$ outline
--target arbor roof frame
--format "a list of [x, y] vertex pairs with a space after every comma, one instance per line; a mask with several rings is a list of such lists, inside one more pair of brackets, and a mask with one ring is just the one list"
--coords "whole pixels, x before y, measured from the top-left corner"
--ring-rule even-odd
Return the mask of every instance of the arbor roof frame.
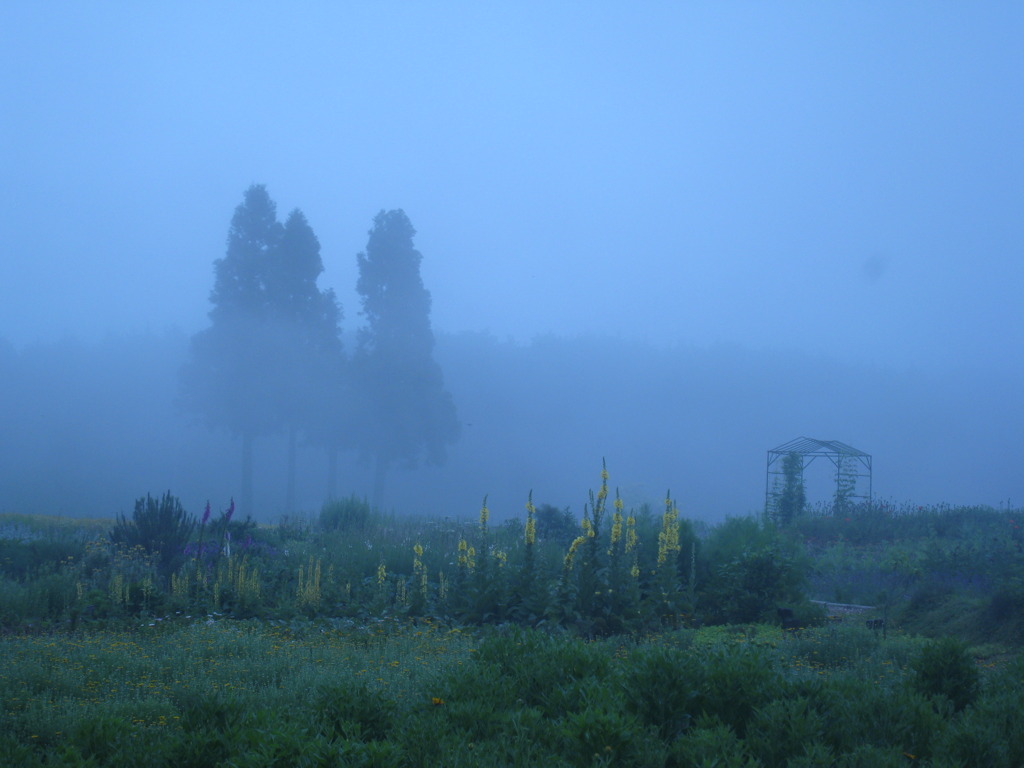
[[[853, 490], [847, 495], [849, 499], [870, 502], [873, 497], [872, 456], [867, 453], [842, 442], [834, 440], [821, 440], [805, 437], [799, 437], [768, 451], [767, 456], [766, 487], [765, 510], [771, 512], [773, 496], [773, 477], [777, 486], [780, 478], [784, 477], [780, 460], [793, 453], [801, 457], [800, 480], [802, 484], [804, 470], [819, 457], [827, 459], [835, 466], [836, 478], [836, 489], [838, 494], [842, 477], [841, 473], [854, 481]], [[862, 480], [866, 480], [866, 494], [862, 489], [864, 484]]]

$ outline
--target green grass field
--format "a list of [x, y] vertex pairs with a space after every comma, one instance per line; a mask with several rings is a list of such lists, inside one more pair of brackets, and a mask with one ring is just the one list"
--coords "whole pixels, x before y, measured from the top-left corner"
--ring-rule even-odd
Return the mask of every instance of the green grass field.
[[[871, 766], [1024, 767], [1024, 550], [1018, 510], [868, 506], [843, 515], [808, 514], [782, 526], [748, 516], [708, 528], [684, 519], [669, 497], [661, 509], [626, 510], [611, 495], [603, 472], [600, 491], [590, 495], [582, 520], [527, 502], [524, 518], [493, 525], [486, 505], [467, 521], [389, 517], [354, 499], [331, 502], [318, 517], [259, 527], [225, 513], [192, 527], [186, 514], [169, 524], [156, 499], [142, 518], [122, 521], [79, 521], [36, 515], [0, 515], [0, 766]], [[871, 605], [867, 612], [834, 617], [812, 600]], [[867, 628], [866, 619], [885, 620], [884, 630]], [[783, 614], [800, 629], [783, 630]]]
[[115, 631], [4, 637], [0, 643], [0, 765], [220, 766], [689, 765], [849, 765], [1018, 766], [1024, 758], [1024, 664], [1004, 654], [978, 660], [966, 652], [962, 659], [977, 675], [978, 686], [957, 709], [955, 691], [932, 690], [920, 666], [930, 641], [898, 635], [887, 639], [857, 624], [832, 625], [790, 633], [765, 625], [679, 630], [645, 638], [610, 638], [594, 641], [510, 627], [474, 630], [447, 627], [428, 620], [384, 621], [362, 626], [346, 621], [271, 622], [178, 618]]

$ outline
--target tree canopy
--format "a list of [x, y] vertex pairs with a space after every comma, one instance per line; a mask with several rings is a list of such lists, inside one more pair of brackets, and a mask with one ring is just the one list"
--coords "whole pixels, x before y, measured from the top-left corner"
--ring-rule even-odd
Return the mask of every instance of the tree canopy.
[[459, 437], [459, 425], [451, 395], [445, 390], [442, 372], [433, 357], [434, 338], [429, 318], [431, 298], [422, 281], [420, 271], [422, 257], [413, 244], [415, 230], [403, 210], [393, 210], [376, 214], [365, 251], [357, 256], [359, 275], [357, 287], [366, 324], [359, 334], [355, 362], [363, 408], [362, 448], [375, 459], [375, 500], [379, 503], [387, 470], [398, 463], [414, 465], [424, 454], [428, 462], [439, 463], [445, 460], [446, 447]]
[[[225, 256], [215, 261], [215, 282], [211, 295], [210, 326], [193, 337], [189, 359], [182, 372], [183, 400], [193, 410], [203, 415], [209, 426], [225, 428], [242, 439], [242, 471], [241, 508], [248, 514], [252, 512], [252, 443], [258, 437], [286, 430], [290, 437], [290, 468], [294, 466], [294, 434], [317, 419], [317, 403], [322, 402], [331, 386], [330, 374], [337, 371], [342, 351], [339, 330], [341, 311], [333, 291], [318, 289], [317, 280], [323, 270], [319, 242], [301, 210], [292, 211], [283, 227], [276, 219], [276, 206], [263, 185], [252, 185], [231, 219]], [[294, 484], [290, 478], [289, 496]]]

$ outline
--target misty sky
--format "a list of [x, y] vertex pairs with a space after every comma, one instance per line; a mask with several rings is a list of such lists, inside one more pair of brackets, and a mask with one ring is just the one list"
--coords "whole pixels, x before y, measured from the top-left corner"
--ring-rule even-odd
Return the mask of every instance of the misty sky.
[[694, 3], [197, 3], [44, 3], [12, 0], [0, 4], [0, 232], [0, 335], [15, 344], [175, 327], [190, 333], [205, 326], [213, 260], [223, 255], [230, 215], [250, 183], [266, 183], [283, 219], [294, 206], [303, 209], [321, 241], [326, 271], [320, 284], [337, 289], [350, 331], [357, 323], [356, 259], [377, 210], [403, 207], [414, 223], [437, 331], [480, 330], [526, 342], [539, 333], [594, 333], [647, 341], [791, 348], [895, 366], [1013, 361], [1024, 339], [1021, 288], [1024, 284], [1024, 5], [1018, 2]]

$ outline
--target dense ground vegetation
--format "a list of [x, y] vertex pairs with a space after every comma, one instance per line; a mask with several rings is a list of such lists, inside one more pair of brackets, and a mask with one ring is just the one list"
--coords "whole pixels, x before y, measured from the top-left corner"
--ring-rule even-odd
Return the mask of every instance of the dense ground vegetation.
[[[0, 764], [30, 765], [251, 765], [605, 765], [1021, 765], [1021, 639], [1024, 635], [1024, 557], [1018, 511], [873, 504], [837, 516], [820, 508], [780, 526], [756, 518], [736, 518], [710, 528], [683, 519], [669, 493], [658, 508], [625, 509], [604, 474], [578, 517], [527, 498], [521, 518], [493, 525], [486, 502], [470, 520], [394, 518], [353, 497], [327, 503], [316, 519], [294, 518], [263, 527], [233, 517], [233, 506], [189, 516], [172, 496], [139, 499], [132, 518], [92, 521], [11, 515], [0, 519]], [[837, 616], [834, 602], [871, 607], [856, 615]], [[799, 627], [784, 632], [779, 609]]]

